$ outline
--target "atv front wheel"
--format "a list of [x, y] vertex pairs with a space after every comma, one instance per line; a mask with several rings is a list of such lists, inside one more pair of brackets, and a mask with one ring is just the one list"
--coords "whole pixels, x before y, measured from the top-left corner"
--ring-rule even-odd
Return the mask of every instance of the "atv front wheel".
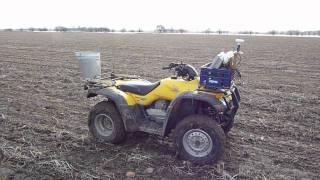
[[111, 102], [103, 101], [95, 105], [91, 111], [90, 112], [88, 125], [89, 123], [89, 130], [90, 132], [97, 141], [102, 142], [107, 142], [116, 144], [121, 142], [125, 139], [126, 135], [122, 119], [120, 115], [120, 114], [116, 108]]
[[202, 164], [213, 163], [219, 160], [222, 156], [224, 152], [226, 139], [225, 133], [219, 124], [210, 118], [206, 116], [200, 115], [191, 115], [183, 119], [176, 127], [174, 137], [175, 144], [179, 157], [183, 159], [188, 160], [196, 164]]
[[234, 115], [225, 115], [224, 119], [225, 118], [227, 119], [227, 123], [224, 125], [222, 127], [226, 135], [227, 134], [228, 134], [233, 127], [234, 121]]

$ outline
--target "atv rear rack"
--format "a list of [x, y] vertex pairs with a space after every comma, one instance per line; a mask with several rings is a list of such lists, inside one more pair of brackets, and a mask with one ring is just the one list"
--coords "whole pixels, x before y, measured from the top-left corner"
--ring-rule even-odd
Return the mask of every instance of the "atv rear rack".
[[100, 89], [108, 87], [115, 86], [115, 81], [118, 80], [126, 80], [139, 79], [140, 77], [141, 76], [131, 75], [121, 74], [117, 74], [111, 73], [111, 75], [109, 77], [105, 78], [101, 78], [97, 81], [86, 81], [84, 86], [84, 90], [93, 89]]

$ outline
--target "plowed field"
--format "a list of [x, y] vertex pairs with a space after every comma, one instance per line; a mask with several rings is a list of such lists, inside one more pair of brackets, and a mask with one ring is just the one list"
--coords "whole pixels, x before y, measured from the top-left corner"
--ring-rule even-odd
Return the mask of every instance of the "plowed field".
[[[127, 141], [119, 145], [96, 143], [88, 135], [87, 118], [90, 108], [102, 99], [86, 99], [80, 78], [78, 63], [75, 59], [74, 52], [86, 50], [101, 51], [103, 72], [108, 74], [114, 66], [115, 73], [128, 74], [135, 74], [152, 81], [172, 75], [160, 68], [171, 62], [183, 62], [191, 64], [198, 68], [209, 61], [222, 50], [228, 50], [233, 47], [236, 36], [141, 34], [61, 33], [44, 33], [0, 32], [0, 178], [29, 179], [125, 179], [127, 171], [134, 171], [136, 179], [278, 179], [320, 179], [320, 38], [270, 37], [258, 37], [242, 36], [245, 42], [241, 49], [245, 52], [241, 65], [242, 81], [240, 88], [242, 100], [235, 124], [228, 137], [227, 149], [222, 161], [217, 165], [196, 166], [175, 158], [175, 152], [169, 140], [142, 133], [129, 134]], [[153, 172], [145, 172], [146, 168], [153, 168]]]

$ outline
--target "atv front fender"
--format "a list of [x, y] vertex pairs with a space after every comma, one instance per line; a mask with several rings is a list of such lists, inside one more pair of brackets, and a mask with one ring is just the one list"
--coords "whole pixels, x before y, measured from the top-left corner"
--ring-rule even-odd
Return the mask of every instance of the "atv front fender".
[[[217, 113], [223, 112], [226, 110], [226, 106], [225, 106], [213, 95], [209, 93], [198, 91], [188, 91], [178, 95], [170, 104], [168, 108], [168, 117], [164, 123], [163, 126], [163, 131], [162, 133], [164, 136], [168, 134], [172, 128], [176, 125], [176, 123], [186, 116], [193, 114], [192, 110], [194, 109], [180, 109], [183, 108], [181, 104], [184, 101], [191, 101], [192, 104], [196, 102], [196, 101], [199, 102], [206, 103], [212, 107]], [[181, 114], [181, 111], [183, 115], [179, 115]]]

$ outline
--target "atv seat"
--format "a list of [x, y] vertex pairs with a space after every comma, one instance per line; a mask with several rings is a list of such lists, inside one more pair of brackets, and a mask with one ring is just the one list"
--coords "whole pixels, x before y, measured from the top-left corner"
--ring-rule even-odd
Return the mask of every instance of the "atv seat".
[[133, 93], [139, 95], [146, 95], [160, 85], [160, 82], [150, 83], [152, 82], [146, 81], [129, 81], [119, 85], [118, 88], [123, 91]]

